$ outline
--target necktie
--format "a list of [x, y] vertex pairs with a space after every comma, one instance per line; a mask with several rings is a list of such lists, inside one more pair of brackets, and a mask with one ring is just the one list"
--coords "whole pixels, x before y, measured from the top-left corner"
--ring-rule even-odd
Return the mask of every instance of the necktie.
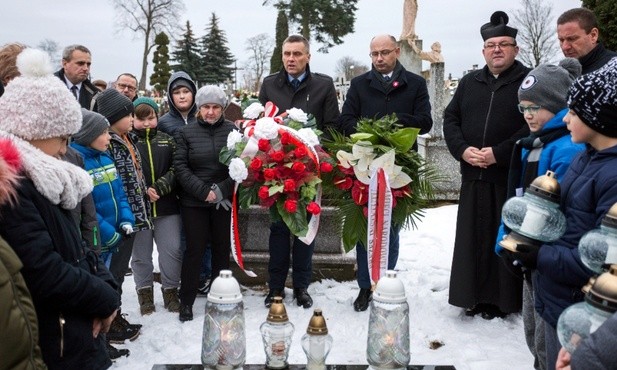
[[292, 78], [291, 84], [295, 92], [296, 89], [297, 90], [300, 84], [300, 81], [298, 79], [294, 78], [293, 80]]
[[387, 76], [383, 76], [385, 82], [390, 82], [391, 78], [389, 75], [385, 75]]
[[73, 85], [70, 90], [71, 90], [72, 93], [77, 100], [78, 100], [77, 90], [78, 90], [77, 86]]

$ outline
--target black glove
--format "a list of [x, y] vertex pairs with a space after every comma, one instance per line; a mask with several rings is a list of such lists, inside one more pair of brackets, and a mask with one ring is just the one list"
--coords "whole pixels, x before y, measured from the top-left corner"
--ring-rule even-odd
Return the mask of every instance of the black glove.
[[517, 244], [516, 252], [513, 253], [512, 256], [515, 264], [519, 263], [524, 269], [536, 269], [537, 265], [538, 253], [540, 246], [539, 245], [523, 244]]

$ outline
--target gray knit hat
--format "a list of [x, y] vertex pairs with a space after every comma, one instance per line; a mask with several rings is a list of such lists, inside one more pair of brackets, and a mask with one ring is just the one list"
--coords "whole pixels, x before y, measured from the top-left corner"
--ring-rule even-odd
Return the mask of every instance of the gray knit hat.
[[73, 135], [73, 141], [83, 146], [88, 147], [92, 142], [109, 129], [109, 124], [106, 118], [102, 115], [82, 108], [82, 114], [83, 120], [81, 129], [77, 133]]
[[601, 68], [593, 72], [581, 76], [573, 83], [568, 92], [567, 103], [570, 109], [572, 109], [583, 122], [593, 130], [609, 137], [617, 138], [617, 57], [614, 57]]
[[224, 109], [226, 108], [228, 103], [228, 99], [224, 91], [220, 87], [213, 85], [207, 85], [202, 87], [197, 91], [195, 100], [198, 108], [205, 104], [212, 103], [220, 105]]
[[130, 99], [119, 92], [115, 89], [108, 89], [98, 94], [97, 100], [97, 112], [104, 116], [108, 121], [110, 125], [112, 125], [130, 114], [134, 113], [134, 107]]
[[566, 58], [559, 62], [559, 65], [543, 64], [530, 71], [519, 88], [518, 93], [518, 97], [519, 101], [530, 101], [546, 109], [555, 114], [567, 107], [566, 96], [569, 88], [572, 83], [581, 73], [581, 65], [577, 59], [573, 58]]
[[188, 88], [192, 93], [194, 88], [192, 85], [189, 81], [183, 78], [177, 78], [172, 84], [170, 90], [171, 91], [172, 91], [180, 87], [184, 87]]

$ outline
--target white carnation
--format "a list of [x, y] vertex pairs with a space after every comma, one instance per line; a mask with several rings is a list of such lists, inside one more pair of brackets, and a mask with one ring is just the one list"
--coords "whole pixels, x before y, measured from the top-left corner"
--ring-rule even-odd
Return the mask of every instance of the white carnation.
[[306, 113], [302, 110], [297, 108], [292, 108], [285, 111], [287, 112], [290, 119], [301, 123], [304, 124], [308, 122], [308, 117]]
[[257, 139], [264, 139], [271, 140], [278, 137], [278, 125], [273, 118], [269, 117], [263, 117], [256, 121], [255, 125], [254, 134]]
[[262, 105], [258, 102], [255, 102], [250, 105], [244, 110], [243, 115], [246, 119], [257, 119], [264, 111], [264, 106]]
[[235, 149], [235, 145], [238, 143], [242, 142], [243, 138], [243, 134], [238, 131], [234, 130], [228, 134], [227, 141], [227, 147], [230, 151], [231, 150]]
[[299, 130], [298, 131], [298, 135], [306, 142], [310, 145], [313, 146], [319, 145], [319, 139], [318, 137], [312, 129], [308, 128], [303, 128]]
[[235, 182], [240, 183], [246, 179], [248, 175], [248, 171], [244, 162], [242, 159], [236, 157], [232, 159], [229, 165], [229, 175]]

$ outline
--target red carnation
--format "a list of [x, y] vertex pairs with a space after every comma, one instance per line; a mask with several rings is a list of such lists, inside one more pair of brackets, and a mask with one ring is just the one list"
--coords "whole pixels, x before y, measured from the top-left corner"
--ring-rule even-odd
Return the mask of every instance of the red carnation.
[[353, 181], [351, 177], [345, 177], [343, 178], [335, 178], [334, 183], [334, 185], [338, 188], [342, 190], [346, 190], [350, 189], [353, 185]]
[[292, 179], [288, 179], [284, 181], [284, 191], [287, 192], [294, 192], [296, 189], [296, 182]]
[[253, 158], [250, 164], [250, 168], [254, 171], [259, 171], [261, 168], [263, 163], [262, 160], [256, 157], [254, 158]]
[[258, 197], [261, 199], [267, 199], [269, 196], [269, 190], [268, 186], [261, 186], [258, 191]]
[[321, 172], [328, 173], [332, 171], [333, 169], [333, 165], [328, 162], [321, 162], [320, 164], [320, 168]]
[[349, 166], [351, 167], [346, 168], [340, 165], [340, 164], [336, 167], [338, 167], [339, 171], [346, 175], [353, 175], [354, 173], [353, 167]]
[[308, 153], [306, 147], [302, 146], [301, 146], [297, 148], [296, 148], [294, 152], [296, 158], [301, 158], [305, 157]]
[[296, 173], [302, 173], [306, 170], [306, 166], [302, 163], [300, 162], [294, 162], [292, 166], [292, 170]]
[[270, 141], [266, 139], [259, 139], [258, 144], [259, 151], [266, 152], [270, 149]]
[[297, 201], [295, 200], [286, 200], [284, 204], [284, 206], [285, 210], [289, 213], [295, 213], [297, 209]]
[[280, 141], [282, 145], [286, 145], [290, 144], [291, 140], [291, 135], [287, 132], [283, 132], [280, 137]]
[[263, 171], [264, 180], [265, 179], [266, 181], [270, 181], [274, 179], [276, 175], [276, 170], [272, 168], [268, 168]]
[[306, 208], [308, 212], [314, 215], [316, 215], [320, 213], [321, 209], [319, 205], [315, 202], [310, 202], [307, 206]]
[[285, 156], [285, 153], [282, 151], [274, 151], [274, 152], [270, 154], [270, 158], [274, 161], [278, 163], [280, 163], [284, 160]]

